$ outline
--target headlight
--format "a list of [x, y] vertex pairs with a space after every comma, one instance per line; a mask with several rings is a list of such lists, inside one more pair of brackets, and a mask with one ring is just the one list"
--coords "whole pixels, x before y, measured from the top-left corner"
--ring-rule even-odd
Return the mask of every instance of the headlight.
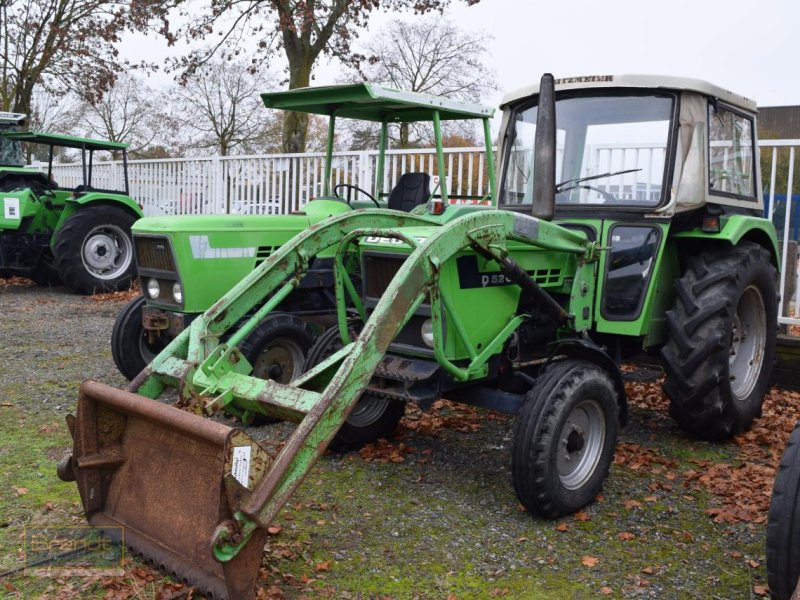
[[422, 324], [420, 332], [423, 341], [428, 347], [433, 348], [434, 346], [434, 341], [433, 324], [431, 319], [426, 319]]
[[182, 291], [180, 283], [176, 281], [173, 285], [172, 290], [173, 297], [176, 303], [181, 304], [182, 302]]
[[150, 278], [147, 282], [147, 287], [146, 287], [149, 298], [153, 300], [157, 299], [160, 293], [160, 286], [158, 281], [154, 278]]

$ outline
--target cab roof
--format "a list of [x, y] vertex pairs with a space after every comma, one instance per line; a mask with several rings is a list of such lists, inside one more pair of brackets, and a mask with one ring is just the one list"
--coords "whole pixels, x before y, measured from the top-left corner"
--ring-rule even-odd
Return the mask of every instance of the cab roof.
[[69, 148], [93, 150], [123, 150], [128, 148], [128, 144], [124, 143], [90, 139], [51, 133], [27, 131], [25, 132], [6, 132], [0, 133], [3, 137], [17, 141], [42, 144]]
[[353, 84], [300, 88], [287, 91], [268, 92], [261, 95], [264, 105], [269, 108], [379, 122], [399, 122], [432, 121], [434, 111], [438, 111], [441, 120], [483, 119], [492, 117], [495, 109], [477, 104], [464, 102], [413, 92], [402, 91], [372, 83]]
[[[612, 88], [643, 88], [662, 89], [674, 91], [688, 90], [715, 98], [750, 112], [754, 112], [758, 109], [755, 101], [702, 80], [689, 78], [657, 75], [628, 74], [630, 75], [597, 75], [555, 78], [555, 91], [589, 89]], [[539, 94], [539, 83], [513, 91], [503, 98], [502, 106], [523, 98]]]

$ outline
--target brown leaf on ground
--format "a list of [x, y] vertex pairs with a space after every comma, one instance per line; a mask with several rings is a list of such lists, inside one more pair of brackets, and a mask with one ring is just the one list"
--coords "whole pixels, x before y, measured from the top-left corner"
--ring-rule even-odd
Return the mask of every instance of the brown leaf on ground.
[[318, 572], [329, 571], [331, 566], [331, 561], [323, 561], [325, 562], [321, 562], [317, 563], [315, 567], [315, 571]]
[[576, 521], [580, 521], [583, 522], [591, 520], [591, 516], [587, 513], [584, 511], [579, 511], [573, 515], [573, 517]]
[[582, 556], [581, 561], [582, 564], [587, 567], [594, 567], [599, 563], [599, 559], [597, 557], [589, 556]]
[[624, 541], [629, 541], [635, 539], [636, 536], [633, 533], [629, 532], [622, 532], [617, 535], [619, 540]]

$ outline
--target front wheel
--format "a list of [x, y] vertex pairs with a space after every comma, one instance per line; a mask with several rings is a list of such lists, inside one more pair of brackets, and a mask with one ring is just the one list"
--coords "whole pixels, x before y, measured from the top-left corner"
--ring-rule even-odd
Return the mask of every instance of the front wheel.
[[526, 509], [546, 518], [557, 518], [581, 509], [592, 501], [600, 490], [609, 470], [613, 456], [619, 424], [619, 405], [614, 383], [603, 369], [587, 361], [566, 360], [551, 365], [537, 378], [516, 421], [512, 453], [512, 478], [517, 497]]
[[[336, 451], [355, 450], [383, 438], [389, 438], [393, 434], [405, 412], [405, 402], [384, 398], [365, 392], [358, 401], [329, 445], [330, 449]], [[338, 327], [334, 326], [320, 336], [309, 352], [305, 365], [306, 371], [343, 347]]]
[[81, 207], [67, 219], [55, 235], [54, 254], [56, 271], [63, 282], [79, 293], [87, 294], [116, 291], [130, 287], [134, 272], [133, 249], [131, 227], [136, 220], [135, 216], [119, 206], [96, 205]]
[[785, 448], [775, 480], [770, 507], [767, 531], [767, 564], [769, 587], [773, 597], [777, 600], [789, 600], [798, 585], [798, 578], [800, 574], [800, 422], [798, 422]]
[[685, 273], [676, 283], [677, 298], [674, 307], [666, 313], [669, 339], [662, 351], [666, 375], [663, 387], [670, 400], [670, 414], [684, 430], [709, 441], [723, 440], [747, 430], [761, 413], [763, 399], [768, 387], [775, 354], [777, 318], [776, 270], [767, 251], [756, 244], [744, 241], [735, 247], [705, 252], [690, 260]]
[[127, 304], [119, 314], [113, 326], [111, 340], [112, 357], [118, 369], [122, 375], [131, 380], [154, 359], [167, 344], [166, 333], [162, 333], [151, 340], [151, 334], [144, 329], [142, 319], [142, 310], [146, 300], [143, 296], [139, 296]]

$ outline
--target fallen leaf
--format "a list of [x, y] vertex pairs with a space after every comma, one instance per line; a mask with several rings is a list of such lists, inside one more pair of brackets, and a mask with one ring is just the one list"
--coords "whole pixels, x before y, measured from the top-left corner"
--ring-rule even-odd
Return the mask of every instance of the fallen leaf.
[[279, 525], [272, 525], [267, 528], [268, 535], [273, 535], [273, 536], [277, 535], [282, 531], [282, 527]]
[[605, 586], [601, 588], [600, 593], [604, 595], [609, 595], [613, 593], [613, 590], [609, 587]]
[[579, 511], [573, 515], [574, 519], [578, 521], [587, 521], [591, 520], [591, 516], [587, 513], [584, 511]]
[[636, 500], [628, 500], [624, 502], [624, 506], [627, 510], [631, 510], [635, 508], [641, 508], [642, 506], [641, 502], [640, 502]]
[[315, 569], [316, 572], [329, 571], [331, 565], [331, 561], [325, 561], [316, 564]]
[[635, 539], [636, 536], [633, 533], [629, 532], [622, 532], [617, 535], [619, 540], [624, 541], [629, 541]]
[[760, 564], [758, 561], [751, 559], [750, 559], [746, 561], [746, 563], [747, 565], [753, 568], [756, 568], [760, 566]]
[[27, 494], [29, 490], [27, 488], [21, 487], [16, 487], [15, 485], [14, 489], [17, 496], [21, 496]]
[[583, 556], [581, 559], [582, 564], [587, 567], [593, 567], [597, 565], [599, 561], [599, 559], [595, 557], [591, 556]]
[[644, 498], [645, 503], [646, 502], [653, 503], [658, 501], [656, 500], [658, 500], [656, 496], [648, 496]]
[[766, 596], [770, 593], [767, 587], [762, 585], [754, 585], [753, 589], [754, 593], [760, 596]]
[[558, 524], [555, 528], [557, 531], [561, 532], [565, 532], [569, 530], [569, 526], [567, 525], [568, 524], [563, 522]]

